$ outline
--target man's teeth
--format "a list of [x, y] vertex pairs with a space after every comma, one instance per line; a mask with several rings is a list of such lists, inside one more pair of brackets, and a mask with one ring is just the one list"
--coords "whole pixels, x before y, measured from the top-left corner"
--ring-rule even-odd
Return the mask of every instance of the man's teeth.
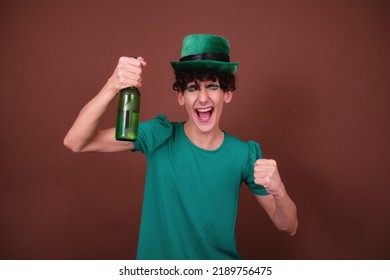
[[199, 108], [201, 109], [197, 109], [197, 111], [203, 113], [208, 112], [212, 110], [212, 108]]

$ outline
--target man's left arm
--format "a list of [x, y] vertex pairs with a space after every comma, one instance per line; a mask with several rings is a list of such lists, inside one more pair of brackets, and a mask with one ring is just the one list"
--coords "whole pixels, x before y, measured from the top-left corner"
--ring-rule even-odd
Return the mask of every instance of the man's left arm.
[[291, 235], [295, 234], [298, 226], [297, 215], [297, 210], [295, 204], [288, 195], [284, 185], [281, 180], [276, 162], [270, 159], [260, 159], [255, 162], [254, 169], [254, 183], [264, 186], [269, 194], [264, 196], [256, 195], [256, 198], [268, 214], [275, 225], [279, 230], [287, 232]]

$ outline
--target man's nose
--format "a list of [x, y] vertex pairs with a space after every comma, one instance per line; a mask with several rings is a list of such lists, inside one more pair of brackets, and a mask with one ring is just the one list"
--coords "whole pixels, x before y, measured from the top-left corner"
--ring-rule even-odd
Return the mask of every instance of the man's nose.
[[208, 93], [206, 89], [207, 88], [201, 87], [199, 91], [199, 102], [203, 103], [208, 101]]

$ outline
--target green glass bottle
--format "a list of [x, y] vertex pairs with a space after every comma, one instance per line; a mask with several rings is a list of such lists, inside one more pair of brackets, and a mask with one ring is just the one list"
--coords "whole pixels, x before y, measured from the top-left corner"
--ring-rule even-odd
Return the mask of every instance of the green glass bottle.
[[124, 89], [122, 89], [119, 93], [116, 130], [116, 140], [123, 141], [133, 141], [133, 142], [137, 140], [138, 126], [139, 121], [140, 101], [140, 94], [139, 90], [135, 87], [129, 87]]

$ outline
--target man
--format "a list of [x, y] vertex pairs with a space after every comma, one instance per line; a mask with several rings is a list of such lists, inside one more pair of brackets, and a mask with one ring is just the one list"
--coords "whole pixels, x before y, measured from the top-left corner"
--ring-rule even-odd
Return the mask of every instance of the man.
[[142, 57], [135, 58], [121, 57], [113, 74], [101, 91], [83, 108], [64, 140], [66, 146], [76, 152], [88, 152], [140, 151], [145, 154], [148, 164], [141, 224], [137, 255], [137, 259], [241, 259], [236, 247], [235, 232], [236, 215], [241, 182], [246, 183], [278, 229], [293, 235], [297, 228], [296, 207], [288, 195], [279, 175], [276, 161], [262, 158], [259, 146], [255, 141], [244, 142], [221, 130], [219, 123], [224, 104], [232, 101], [238, 63], [230, 61], [230, 44], [224, 37], [207, 34], [192, 34], [184, 38], [180, 62], [171, 62], [176, 78], [174, 86], [178, 103], [185, 107], [189, 118], [184, 122], [170, 122], [164, 115], [159, 115], [151, 121], [140, 123], [137, 142], [121, 142], [115, 140], [115, 129], [98, 130], [99, 121], [111, 102], [121, 89], [131, 86], [141, 87], [142, 68], [147, 64]]

